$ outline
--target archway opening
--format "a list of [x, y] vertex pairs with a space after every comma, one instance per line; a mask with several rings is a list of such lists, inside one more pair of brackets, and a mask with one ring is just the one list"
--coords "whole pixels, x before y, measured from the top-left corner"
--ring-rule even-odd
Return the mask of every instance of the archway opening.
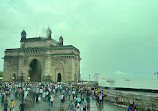
[[57, 82], [61, 82], [61, 73], [58, 73]]
[[30, 80], [32, 82], [41, 82], [41, 74], [42, 70], [41, 72], [41, 66], [40, 62], [36, 59], [32, 60], [29, 67], [31, 69], [29, 70]]

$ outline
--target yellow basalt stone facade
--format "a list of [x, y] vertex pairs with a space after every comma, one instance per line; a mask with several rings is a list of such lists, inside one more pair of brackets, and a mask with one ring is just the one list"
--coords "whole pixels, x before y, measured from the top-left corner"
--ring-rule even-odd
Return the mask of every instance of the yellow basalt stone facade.
[[5, 50], [4, 63], [4, 68], [3, 81], [11, 81], [21, 79], [23, 74], [23, 81], [41, 82], [49, 79], [55, 82], [66, 82], [73, 81], [75, 82], [80, 81], [80, 53], [78, 49], [71, 45], [63, 45], [63, 38], [59, 36], [59, 41], [54, 40], [51, 36], [51, 32], [50, 28], [48, 28], [46, 33], [46, 37], [44, 37], [26, 38], [26, 32], [23, 30], [21, 34], [21, 44], [20, 48], [14, 49], [7, 49]]

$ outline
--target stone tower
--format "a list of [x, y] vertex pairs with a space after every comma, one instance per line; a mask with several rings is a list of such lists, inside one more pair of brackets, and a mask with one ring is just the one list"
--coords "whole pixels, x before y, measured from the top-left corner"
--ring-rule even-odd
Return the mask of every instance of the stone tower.
[[61, 35], [59, 38], [59, 45], [63, 45], [63, 37]]
[[25, 40], [26, 39], [26, 35], [27, 35], [24, 29], [21, 33], [21, 40]]
[[48, 28], [46, 32], [46, 37], [49, 39], [51, 39], [51, 33], [52, 33], [50, 28], [48, 26]]

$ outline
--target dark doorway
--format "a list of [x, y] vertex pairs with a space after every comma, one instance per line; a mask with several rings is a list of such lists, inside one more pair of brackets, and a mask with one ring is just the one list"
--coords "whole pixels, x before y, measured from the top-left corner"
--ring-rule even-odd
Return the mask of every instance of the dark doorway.
[[35, 59], [31, 61], [33, 62], [30, 63], [29, 71], [30, 79], [31, 82], [41, 82], [41, 65], [39, 61]]
[[57, 82], [61, 82], [61, 73], [58, 73]]

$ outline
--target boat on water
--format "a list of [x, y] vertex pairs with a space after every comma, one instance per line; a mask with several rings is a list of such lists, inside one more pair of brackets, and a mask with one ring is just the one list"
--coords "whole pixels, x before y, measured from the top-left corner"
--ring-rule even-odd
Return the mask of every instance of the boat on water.
[[125, 81], [132, 81], [129, 79], [125, 79]]
[[111, 82], [109, 83], [117, 82], [115, 80], [111, 80], [109, 79], [105, 82]]

